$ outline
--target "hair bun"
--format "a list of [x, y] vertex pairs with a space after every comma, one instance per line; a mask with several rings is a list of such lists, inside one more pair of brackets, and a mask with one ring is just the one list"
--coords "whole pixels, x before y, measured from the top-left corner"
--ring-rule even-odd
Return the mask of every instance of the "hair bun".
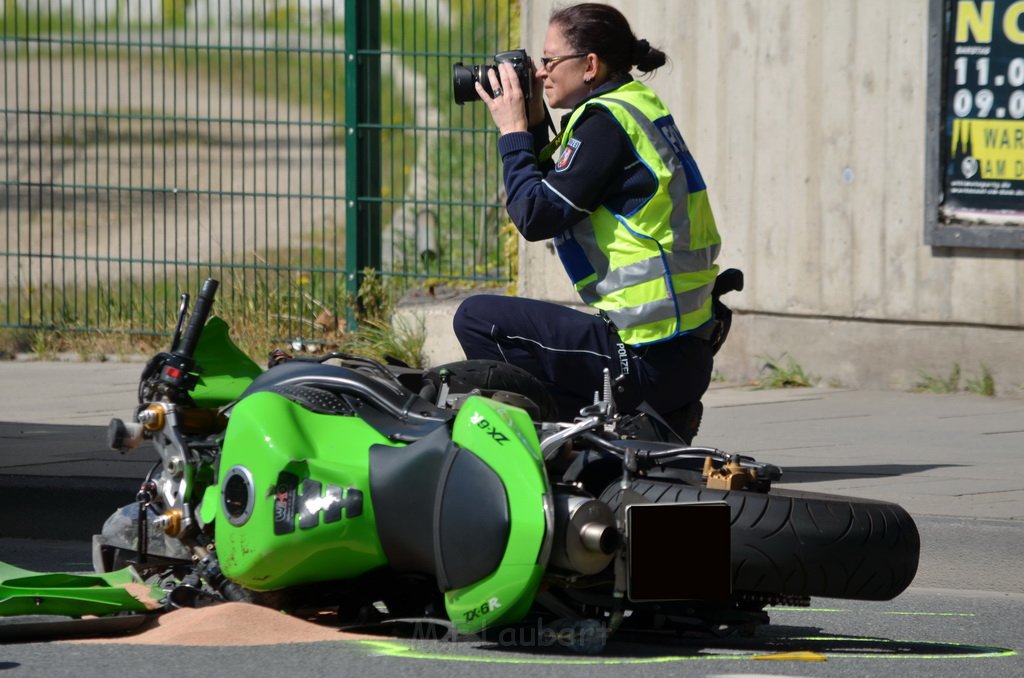
[[645, 39], [639, 39], [634, 42], [632, 53], [632, 63], [637, 64], [650, 52], [650, 43]]

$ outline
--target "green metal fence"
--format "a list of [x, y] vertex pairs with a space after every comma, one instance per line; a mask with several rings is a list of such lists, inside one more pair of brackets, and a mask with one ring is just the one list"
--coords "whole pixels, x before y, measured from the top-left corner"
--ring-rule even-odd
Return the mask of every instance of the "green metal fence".
[[0, 258], [0, 327], [165, 333], [177, 308], [177, 295], [211, 275], [222, 280], [221, 307], [225, 313], [246, 314], [286, 337], [316, 338], [344, 316], [365, 267], [371, 267], [403, 289], [429, 281], [500, 283], [509, 279], [508, 264], [500, 254], [501, 186], [494, 131], [483, 105], [455, 106], [451, 94], [452, 62], [482, 63], [497, 51], [517, 46], [518, 18], [515, 0], [396, 0], [378, 3], [361, 0], [253, 0], [105, 0], [6, 0], [0, 3], [3, 65], [0, 80], [3, 133]]

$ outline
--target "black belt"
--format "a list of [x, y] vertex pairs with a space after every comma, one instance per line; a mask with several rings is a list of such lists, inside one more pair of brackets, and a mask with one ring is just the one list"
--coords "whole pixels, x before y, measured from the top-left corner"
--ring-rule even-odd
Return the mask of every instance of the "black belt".
[[693, 330], [687, 332], [682, 336], [693, 336], [708, 341], [713, 341], [720, 330], [721, 324], [719, 320], [713, 318]]

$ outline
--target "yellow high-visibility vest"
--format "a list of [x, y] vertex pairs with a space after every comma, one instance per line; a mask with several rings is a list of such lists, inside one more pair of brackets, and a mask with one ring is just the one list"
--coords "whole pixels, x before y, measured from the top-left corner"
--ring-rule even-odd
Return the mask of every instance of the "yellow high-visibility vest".
[[662, 341], [697, 328], [712, 318], [711, 291], [719, 268], [714, 263], [722, 244], [708, 199], [705, 183], [667, 107], [649, 87], [635, 80], [616, 89], [587, 101], [570, 116], [562, 135], [563, 143], [556, 158], [565, 151], [575, 125], [586, 110], [599, 106], [613, 115], [631, 140], [638, 157], [657, 180], [657, 190], [628, 214], [617, 213], [603, 205], [554, 240], [559, 254], [583, 302], [604, 312], [613, 321], [624, 343], [639, 345]]

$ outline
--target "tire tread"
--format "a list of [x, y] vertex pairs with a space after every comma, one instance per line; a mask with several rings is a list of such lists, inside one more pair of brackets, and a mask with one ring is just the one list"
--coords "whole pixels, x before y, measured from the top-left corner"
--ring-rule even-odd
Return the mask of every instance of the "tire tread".
[[[671, 481], [640, 479], [633, 481], [632, 490], [650, 501], [671, 503], [709, 501], [725, 501], [731, 508], [733, 589], [743, 591], [870, 600], [890, 600], [908, 587], [916, 574], [920, 547], [919, 534], [912, 518], [901, 506], [888, 502], [776, 489], [767, 494], [753, 492], [716, 490]], [[620, 503], [618, 485], [606, 489], [601, 498], [617, 510]]]

